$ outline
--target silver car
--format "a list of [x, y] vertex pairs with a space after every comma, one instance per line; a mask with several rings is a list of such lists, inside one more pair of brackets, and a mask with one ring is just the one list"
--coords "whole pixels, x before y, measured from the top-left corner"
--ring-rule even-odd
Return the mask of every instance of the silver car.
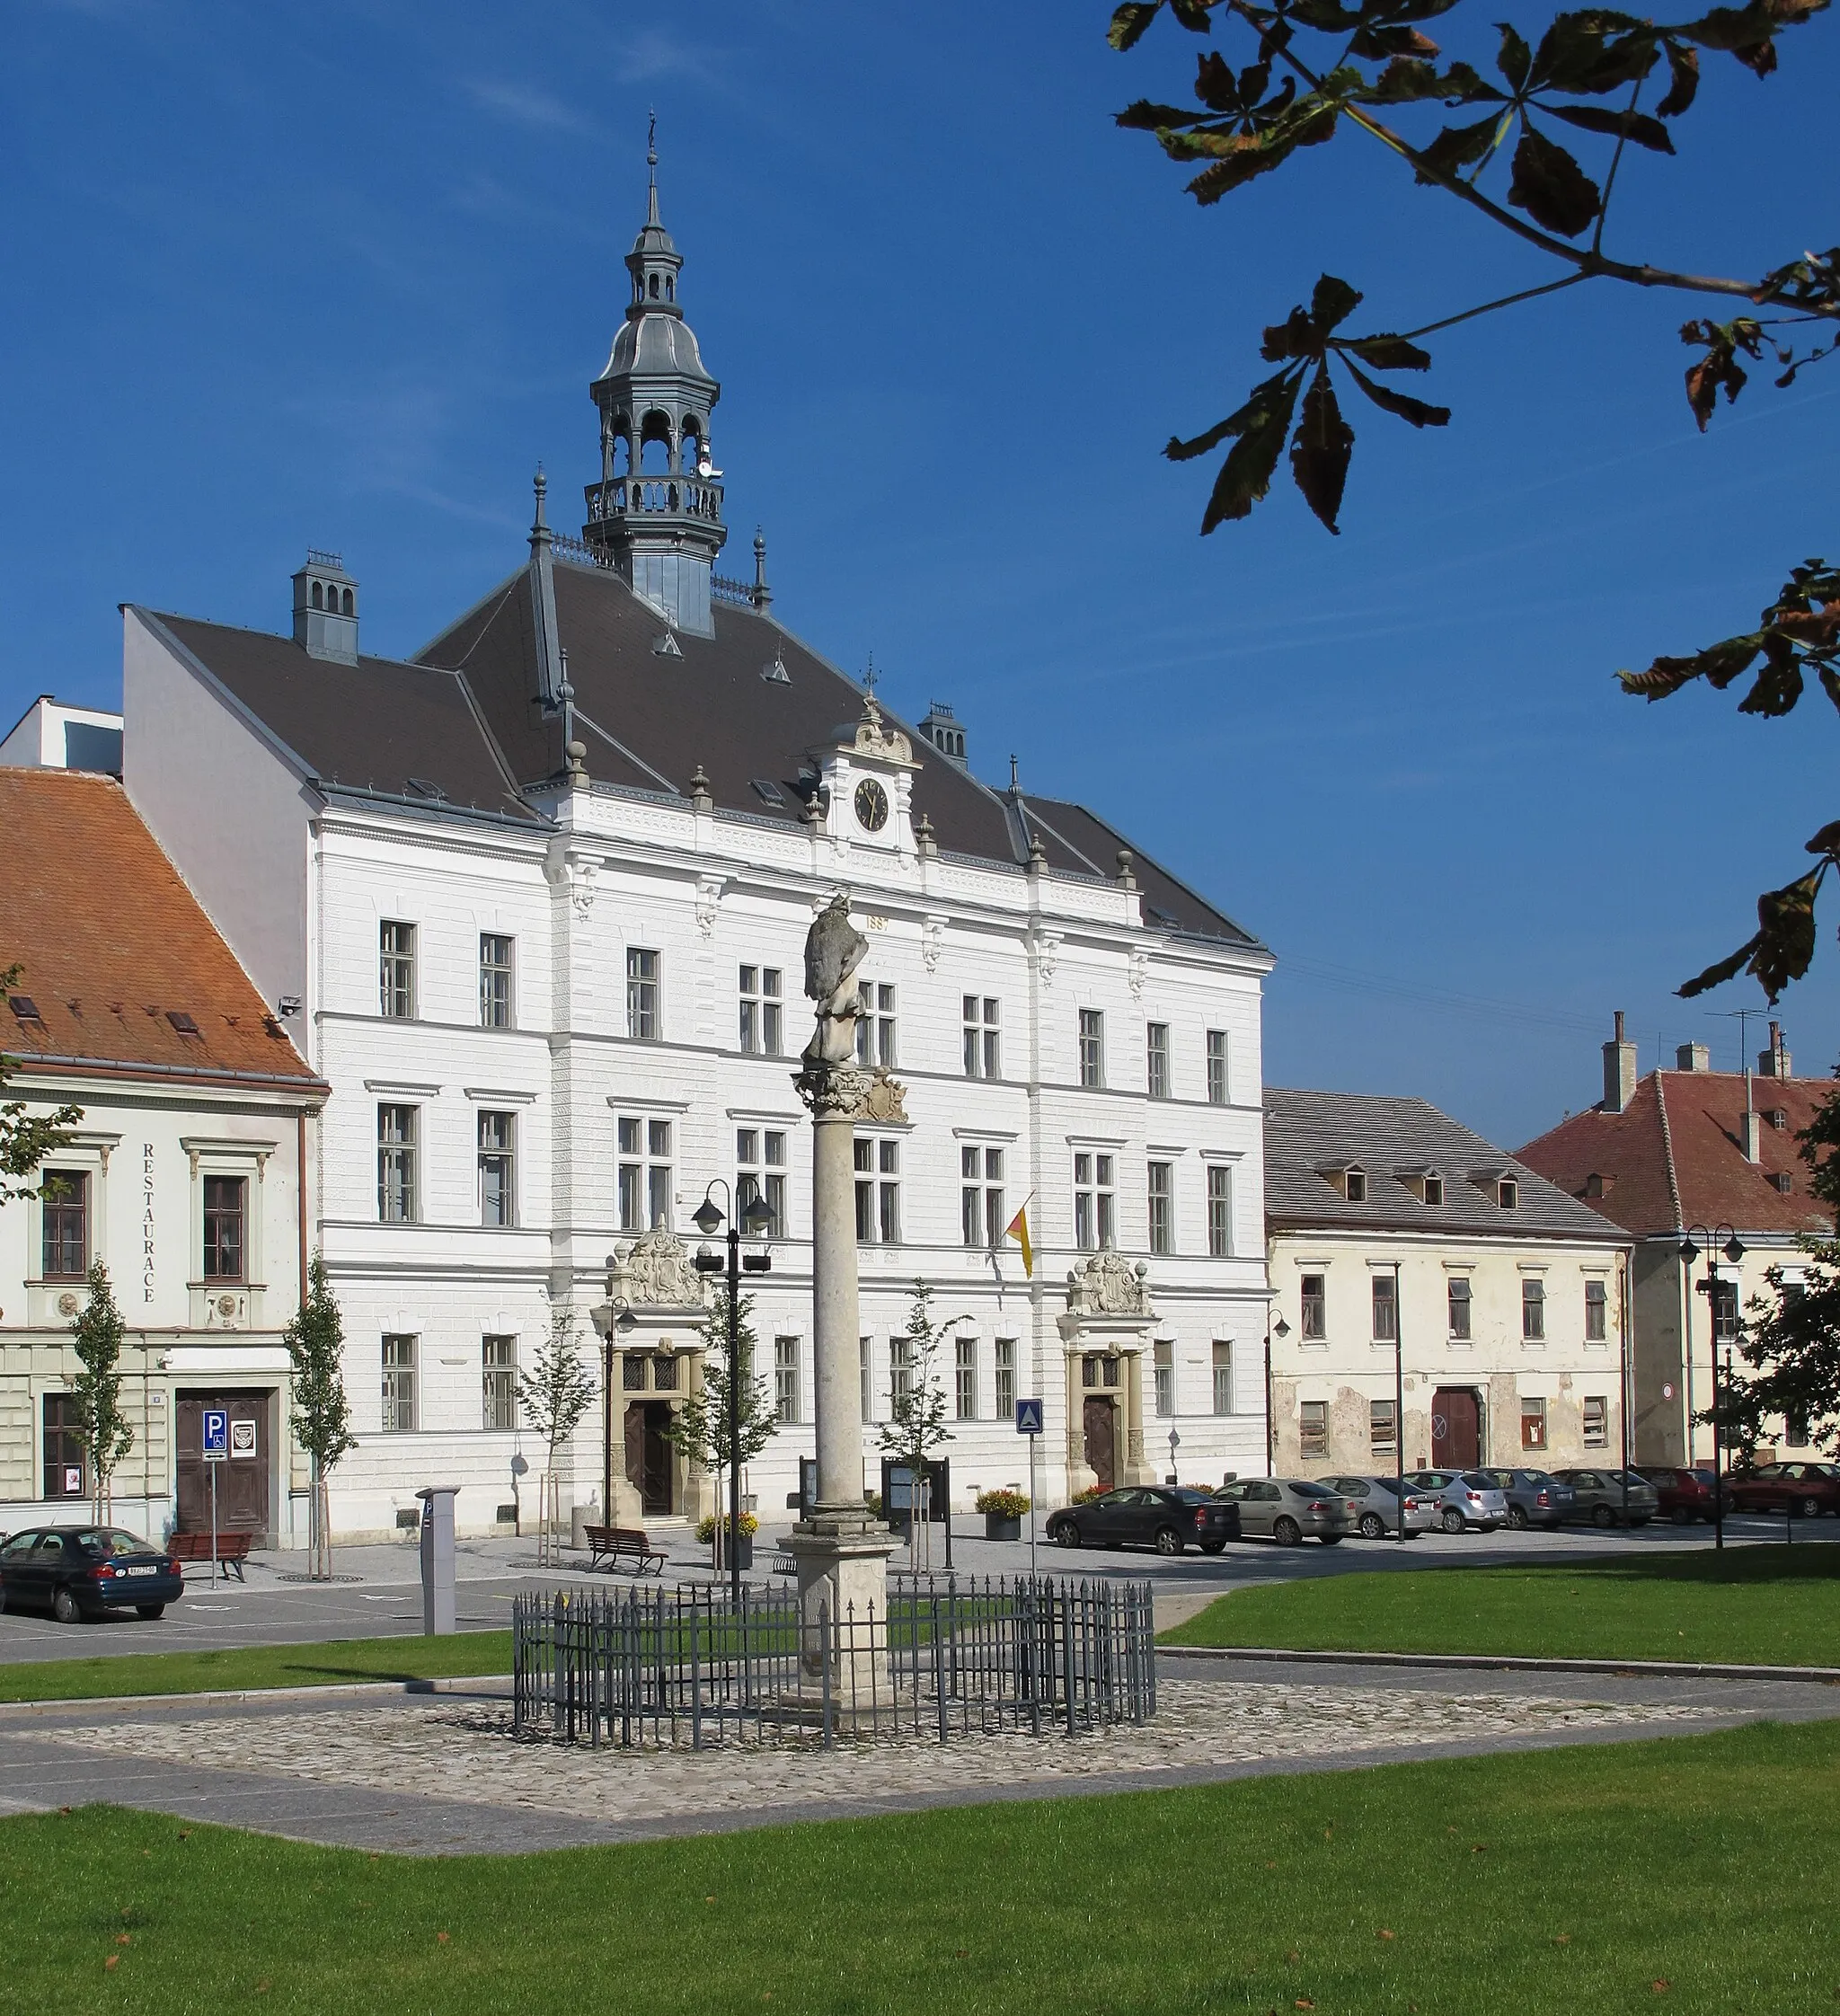
[[1458, 1534], [1471, 1528], [1494, 1532], [1508, 1525], [1508, 1508], [1506, 1495], [1496, 1480], [1482, 1470], [1429, 1469], [1407, 1473], [1406, 1482], [1419, 1494], [1439, 1500], [1438, 1524], [1446, 1534]]
[[[1338, 1475], [1322, 1481], [1349, 1500], [1360, 1536], [1376, 1539], [1399, 1533], [1399, 1484], [1394, 1476]], [[1419, 1495], [1408, 1483], [1405, 1492], [1405, 1537], [1410, 1540], [1438, 1527], [1443, 1505], [1435, 1494]]]
[[1356, 1530], [1356, 1516], [1349, 1500], [1324, 1481], [1296, 1479], [1252, 1479], [1228, 1483], [1216, 1495], [1240, 1506], [1241, 1538], [1270, 1537], [1281, 1544], [1296, 1545], [1305, 1537], [1316, 1537], [1323, 1545], [1334, 1544]]

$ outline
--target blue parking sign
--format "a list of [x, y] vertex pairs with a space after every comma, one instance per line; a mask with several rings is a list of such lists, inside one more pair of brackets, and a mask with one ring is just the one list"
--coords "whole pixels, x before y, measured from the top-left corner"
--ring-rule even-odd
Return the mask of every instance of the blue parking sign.
[[1018, 1400], [1016, 1403], [1016, 1428], [1020, 1434], [1031, 1437], [1039, 1436], [1043, 1431], [1043, 1401], [1039, 1398]]
[[205, 1409], [201, 1415], [202, 1454], [205, 1461], [211, 1462], [225, 1460], [228, 1452], [228, 1418], [226, 1409]]

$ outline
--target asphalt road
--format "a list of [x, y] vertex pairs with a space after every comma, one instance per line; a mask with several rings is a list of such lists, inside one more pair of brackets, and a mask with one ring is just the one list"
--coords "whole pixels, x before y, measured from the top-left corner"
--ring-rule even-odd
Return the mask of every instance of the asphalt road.
[[[418, 1634], [422, 1627], [418, 1552], [411, 1545], [342, 1550], [334, 1569], [353, 1579], [319, 1586], [283, 1578], [302, 1572], [303, 1557], [282, 1552], [252, 1559], [245, 1585], [191, 1576], [184, 1597], [156, 1622], [125, 1616], [69, 1627], [36, 1615], [0, 1614], [0, 1662]], [[1149, 1579], [1172, 1611], [1190, 1612], [1198, 1598], [1259, 1583], [1365, 1571], [1405, 1572], [1451, 1563], [1493, 1565], [1660, 1552], [1712, 1546], [1711, 1529], [1656, 1525], [1633, 1532], [1570, 1529], [1554, 1534], [1429, 1534], [1408, 1544], [1350, 1539], [1332, 1548], [1240, 1542], [1216, 1558], [1192, 1553], [1170, 1561], [1141, 1551], [1067, 1553], [1043, 1544], [1037, 1557], [1041, 1572], [1101, 1579]], [[573, 1569], [538, 1569], [532, 1541], [464, 1542], [459, 1550], [456, 1609], [459, 1630], [505, 1628], [516, 1593], [562, 1586], [606, 1587], [613, 1578]], [[953, 1539], [953, 1566], [960, 1575], [1017, 1574], [1030, 1569], [1028, 1543], [986, 1543], [970, 1520], [960, 1520]], [[665, 1579], [708, 1576], [707, 1555], [683, 1527], [656, 1529], [669, 1555]], [[1727, 1520], [1728, 1544], [1782, 1545], [1782, 1521], [1738, 1516]], [[1793, 1545], [1840, 1543], [1840, 1518], [1795, 1524]], [[756, 1544], [756, 1580], [770, 1563], [772, 1534], [765, 1532]], [[944, 1569], [943, 1534], [933, 1530], [931, 1567]], [[905, 1569], [914, 1557], [902, 1546], [889, 1565]]]

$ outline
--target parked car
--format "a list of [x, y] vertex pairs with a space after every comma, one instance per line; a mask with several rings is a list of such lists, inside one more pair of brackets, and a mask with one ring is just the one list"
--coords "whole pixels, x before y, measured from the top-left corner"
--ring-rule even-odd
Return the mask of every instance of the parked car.
[[1508, 1500], [1492, 1475], [1480, 1470], [1460, 1472], [1445, 1469], [1429, 1469], [1407, 1473], [1407, 1481], [1420, 1495], [1436, 1498], [1439, 1503], [1438, 1523], [1444, 1532], [1455, 1534], [1472, 1527], [1487, 1531], [1498, 1530], [1508, 1525]]
[[1710, 1522], [1715, 1517], [1715, 1477], [1710, 1469], [1645, 1465], [1634, 1472], [1656, 1489], [1659, 1512], [1678, 1525], [1689, 1525], [1701, 1518]]
[[[1321, 1481], [1349, 1500], [1359, 1535], [1372, 1540], [1399, 1532], [1399, 1482], [1395, 1477], [1344, 1475]], [[1434, 1498], [1419, 1496], [1408, 1485], [1405, 1494], [1405, 1537], [1410, 1540], [1437, 1526], [1441, 1508]]]
[[1797, 1517], [1816, 1518], [1827, 1512], [1840, 1512], [1840, 1480], [1826, 1463], [1797, 1461], [1771, 1463], [1751, 1471], [1730, 1473], [1724, 1481], [1727, 1510], [1781, 1512], [1791, 1509]]
[[1630, 1526], [1646, 1525], [1659, 1510], [1659, 1495], [1654, 1486], [1632, 1470], [1581, 1468], [1563, 1468], [1552, 1473], [1572, 1487], [1576, 1495], [1575, 1516], [1606, 1529], [1623, 1522], [1626, 1515]]
[[1356, 1509], [1350, 1500], [1324, 1481], [1290, 1479], [1256, 1479], [1233, 1481], [1222, 1487], [1217, 1498], [1237, 1507], [1242, 1537], [1270, 1537], [1284, 1545], [1296, 1545], [1306, 1536], [1314, 1536], [1325, 1545], [1337, 1543], [1356, 1529]]
[[106, 1610], [133, 1608], [143, 1619], [156, 1619], [182, 1592], [181, 1565], [154, 1545], [125, 1531], [103, 1527], [68, 1525], [27, 1529], [9, 1537], [0, 1550], [0, 1609], [48, 1609], [60, 1623], [75, 1623], [97, 1616]]
[[1572, 1514], [1576, 1501], [1573, 1488], [1543, 1470], [1516, 1469], [1489, 1469], [1480, 1473], [1496, 1481], [1507, 1502], [1508, 1525], [1519, 1531], [1534, 1526], [1555, 1528]]
[[1179, 1555], [1191, 1540], [1207, 1553], [1219, 1553], [1240, 1532], [1238, 1509], [1210, 1494], [1182, 1487], [1126, 1487], [1108, 1491], [1084, 1503], [1056, 1509], [1045, 1523], [1048, 1539], [1063, 1547], [1151, 1545], [1162, 1555]]

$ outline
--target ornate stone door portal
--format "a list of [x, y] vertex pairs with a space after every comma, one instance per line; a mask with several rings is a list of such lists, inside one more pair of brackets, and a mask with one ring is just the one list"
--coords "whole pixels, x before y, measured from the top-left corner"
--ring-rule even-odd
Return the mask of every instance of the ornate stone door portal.
[[1144, 1454], [1142, 1362], [1156, 1317], [1147, 1290], [1147, 1268], [1109, 1250], [1096, 1253], [1067, 1274], [1066, 1313], [1057, 1318], [1065, 1352], [1068, 1495], [1091, 1487], [1155, 1483], [1156, 1478]]

